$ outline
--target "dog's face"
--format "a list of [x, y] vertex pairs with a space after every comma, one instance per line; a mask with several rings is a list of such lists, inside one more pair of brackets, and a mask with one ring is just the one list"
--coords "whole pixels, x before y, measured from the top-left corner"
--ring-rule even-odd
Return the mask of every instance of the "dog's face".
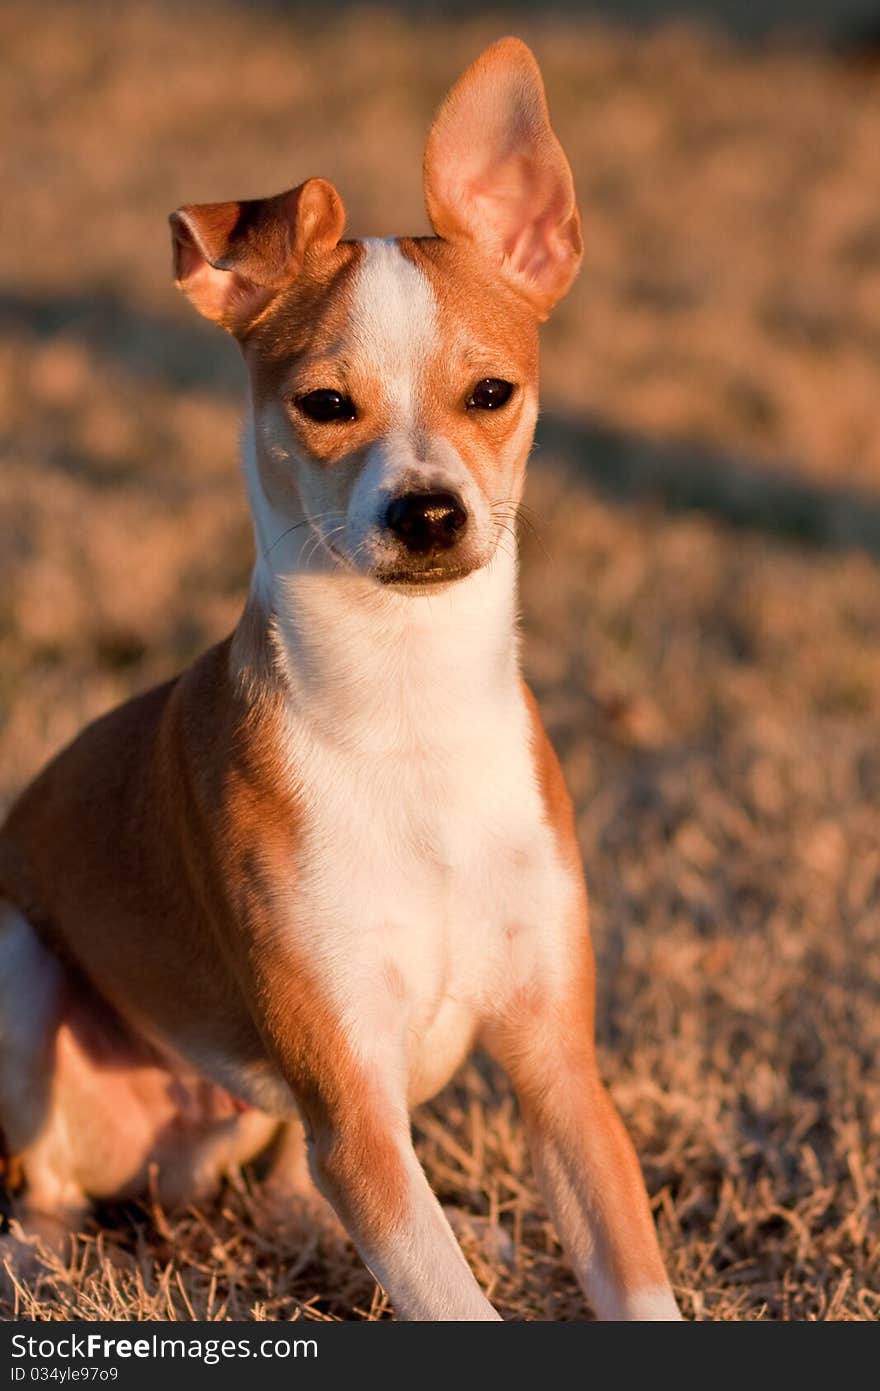
[[508, 531], [521, 488], [522, 471], [536, 416], [536, 320], [523, 301], [450, 243], [425, 241], [346, 243], [281, 296], [249, 338], [245, 350], [252, 377], [261, 487], [281, 526], [296, 501], [337, 561], [395, 586], [447, 582], [485, 564]]
[[550, 126], [540, 75], [530, 52], [517, 40], [504, 40], [486, 52], [454, 87], [432, 126], [425, 162], [426, 198], [436, 237], [388, 241], [342, 242], [344, 213], [336, 190], [317, 178], [273, 199], [185, 208], [173, 216], [178, 283], [200, 310], [239, 337], [251, 377], [254, 413], [257, 529], [266, 555], [291, 531], [305, 530], [293, 552], [298, 561], [352, 569], [382, 584], [414, 590], [457, 579], [487, 564], [510, 537], [537, 412], [538, 324], [574, 278], [581, 256], [580, 230], [569, 167]]

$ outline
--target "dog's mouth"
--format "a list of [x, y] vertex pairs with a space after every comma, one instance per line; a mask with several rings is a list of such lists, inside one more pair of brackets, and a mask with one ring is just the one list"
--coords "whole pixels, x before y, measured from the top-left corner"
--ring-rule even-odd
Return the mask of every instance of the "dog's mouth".
[[[361, 569], [360, 573], [387, 587], [419, 589], [449, 584], [464, 578], [479, 568], [479, 563], [462, 561], [441, 563], [427, 561], [426, 563], [401, 565], [397, 564], [376, 565]], [[323, 535], [322, 542], [326, 549], [341, 566], [350, 571], [360, 570], [350, 556]]]
[[419, 588], [451, 583], [464, 578], [476, 569], [475, 565], [456, 564], [458, 565], [437, 565], [414, 568], [410, 567], [384, 568], [373, 570], [373, 577], [383, 585], [391, 586]]

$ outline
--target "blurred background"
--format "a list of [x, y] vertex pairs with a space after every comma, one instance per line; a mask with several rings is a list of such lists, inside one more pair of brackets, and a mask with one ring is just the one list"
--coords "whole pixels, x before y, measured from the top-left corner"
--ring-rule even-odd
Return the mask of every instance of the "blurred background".
[[[179, 203], [270, 194], [317, 173], [338, 184], [354, 235], [426, 231], [419, 166], [431, 113], [455, 75], [491, 40], [514, 31], [533, 46], [545, 74], [554, 123], [573, 164], [585, 225], [585, 271], [545, 332], [543, 407], [522, 535], [525, 666], [567, 770], [590, 884], [600, 975], [599, 1029], [604, 1070], [638, 1146], [676, 1288], [689, 1315], [712, 1318], [880, 1319], [880, 202], [880, 6], [870, 0], [685, 3], [507, 4], [478, 14], [467, 4], [376, 7], [239, 3], [34, 4], [0, 4], [0, 221], [0, 808], [87, 719], [179, 668], [234, 626], [248, 581], [252, 542], [236, 457], [244, 378], [234, 345], [191, 313], [172, 287], [166, 214]], [[246, 1180], [212, 1212], [171, 1217], [146, 1209], [107, 1215], [129, 1274], [108, 1276], [94, 1230], [84, 1233], [80, 1265], [32, 1294], [31, 1313], [337, 1317], [388, 1312], [351, 1251], [310, 1249], [299, 1259], [248, 1234], [254, 1190]], [[471, 1257], [507, 1317], [582, 1317], [582, 1306], [532, 1187], [521, 1134], [503, 1078], [473, 1067], [416, 1121], [420, 1152]]]

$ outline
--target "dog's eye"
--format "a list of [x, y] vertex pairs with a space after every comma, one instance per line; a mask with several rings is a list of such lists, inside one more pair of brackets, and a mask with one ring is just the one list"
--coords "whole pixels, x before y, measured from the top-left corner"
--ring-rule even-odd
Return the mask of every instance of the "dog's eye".
[[323, 423], [355, 420], [356, 410], [353, 401], [348, 397], [332, 389], [316, 389], [296, 399], [296, 405], [307, 417], [316, 422]]
[[489, 410], [495, 410], [505, 405], [509, 400], [513, 391], [513, 384], [501, 379], [486, 378], [478, 382], [466, 404], [468, 409]]

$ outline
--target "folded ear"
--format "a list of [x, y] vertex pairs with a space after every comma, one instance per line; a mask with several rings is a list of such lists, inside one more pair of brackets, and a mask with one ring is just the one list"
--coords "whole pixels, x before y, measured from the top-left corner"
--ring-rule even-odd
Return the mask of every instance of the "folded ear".
[[241, 334], [276, 293], [295, 278], [310, 250], [329, 250], [337, 245], [344, 227], [345, 216], [342, 202], [332, 185], [321, 179], [310, 179], [298, 187], [269, 199], [187, 206], [170, 215], [176, 283], [201, 313], [235, 334]]
[[532, 300], [542, 318], [568, 289], [581, 263], [582, 241], [570, 167], [551, 126], [542, 79], [533, 54], [519, 39], [504, 38], [485, 51], [452, 88], [435, 119], [429, 136], [425, 160], [425, 188], [428, 211], [435, 232], [444, 239], [467, 241], [497, 261], [510, 281]]

